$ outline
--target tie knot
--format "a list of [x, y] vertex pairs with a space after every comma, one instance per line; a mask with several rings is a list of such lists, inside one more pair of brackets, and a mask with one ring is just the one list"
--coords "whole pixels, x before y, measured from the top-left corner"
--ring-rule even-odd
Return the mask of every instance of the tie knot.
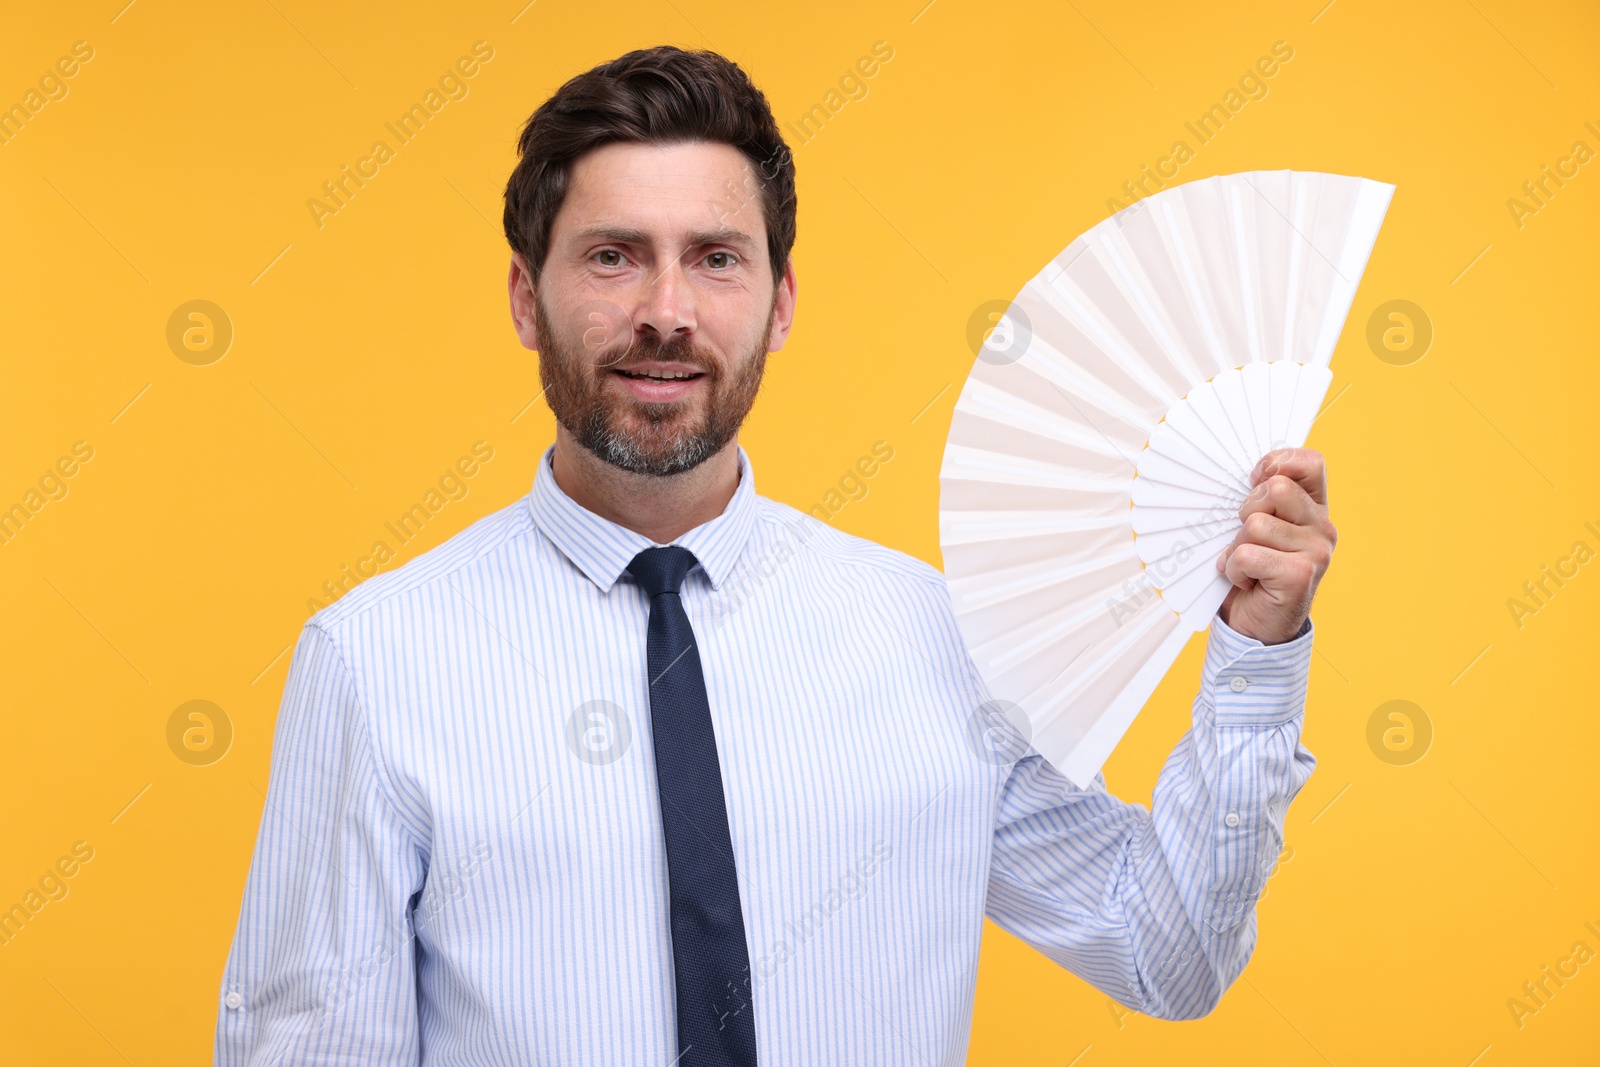
[[625, 568], [638, 580], [651, 598], [666, 592], [678, 593], [685, 577], [698, 561], [691, 551], [678, 545], [645, 548]]

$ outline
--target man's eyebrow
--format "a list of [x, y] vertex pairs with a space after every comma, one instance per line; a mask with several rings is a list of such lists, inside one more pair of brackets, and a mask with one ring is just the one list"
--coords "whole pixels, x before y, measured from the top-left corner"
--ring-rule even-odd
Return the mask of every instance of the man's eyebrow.
[[[573, 236], [577, 241], [596, 239], [636, 245], [651, 245], [651, 235], [640, 229], [603, 224], [598, 224], [577, 231]], [[714, 229], [693, 231], [689, 234], [686, 247], [694, 247], [712, 244], [725, 244], [745, 247], [753, 250], [758, 244], [751, 235], [736, 228], [727, 226]]]

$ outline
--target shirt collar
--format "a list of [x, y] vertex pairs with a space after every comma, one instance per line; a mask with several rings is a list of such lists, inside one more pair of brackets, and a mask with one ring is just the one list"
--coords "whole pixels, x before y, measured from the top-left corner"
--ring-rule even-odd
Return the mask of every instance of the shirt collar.
[[[535, 524], [563, 554], [604, 592], [608, 592], [640, 551], [657, 545], [649, 538], [595, 514], [577, 503], [556, 483], [552, 468], [554, 444], [541, 455], [530, 496], [530, 507]], [[753, 529], [757, 510], [753, 473], [749, 457], [741, 445], [736, 445], [740, 475], [736, 490], [722, 514], [690, 530], [671, 543], [691, 550], [715, 589], [720, 589], [731, 573]]]

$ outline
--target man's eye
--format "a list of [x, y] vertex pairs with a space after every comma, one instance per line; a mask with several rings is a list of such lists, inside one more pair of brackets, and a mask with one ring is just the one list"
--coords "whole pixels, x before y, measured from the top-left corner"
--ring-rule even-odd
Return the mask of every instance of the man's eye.
[[[612, 249], [605, 249], [596, 254], [600, 258], [603, 266], [618, 266], [621, 262], [621, 254], [618, 250]], [[619, 257], [614, 261], [603, 258], [612, 256]]]
[[[705, 260], [712, 266], [717, 269], [722, 269], [733, 266], [734, 258], [731, 253], [723, 251], [709, 253]], [[718, 263], [712, 263], [711, 261], [720, 259], [724, 262]]]

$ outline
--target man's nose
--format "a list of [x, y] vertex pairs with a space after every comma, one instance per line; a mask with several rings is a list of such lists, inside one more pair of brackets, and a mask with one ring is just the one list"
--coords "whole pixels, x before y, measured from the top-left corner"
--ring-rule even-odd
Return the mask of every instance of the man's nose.
[[670, 341], [675, 337], [692, 333], [696, 325], [693, 294], [680, 261], [674, 261], [659, 271], [646, 282], [640, 297], [640, 308], [634, 319], [636, 329], [652, 330], [663, 342]]

